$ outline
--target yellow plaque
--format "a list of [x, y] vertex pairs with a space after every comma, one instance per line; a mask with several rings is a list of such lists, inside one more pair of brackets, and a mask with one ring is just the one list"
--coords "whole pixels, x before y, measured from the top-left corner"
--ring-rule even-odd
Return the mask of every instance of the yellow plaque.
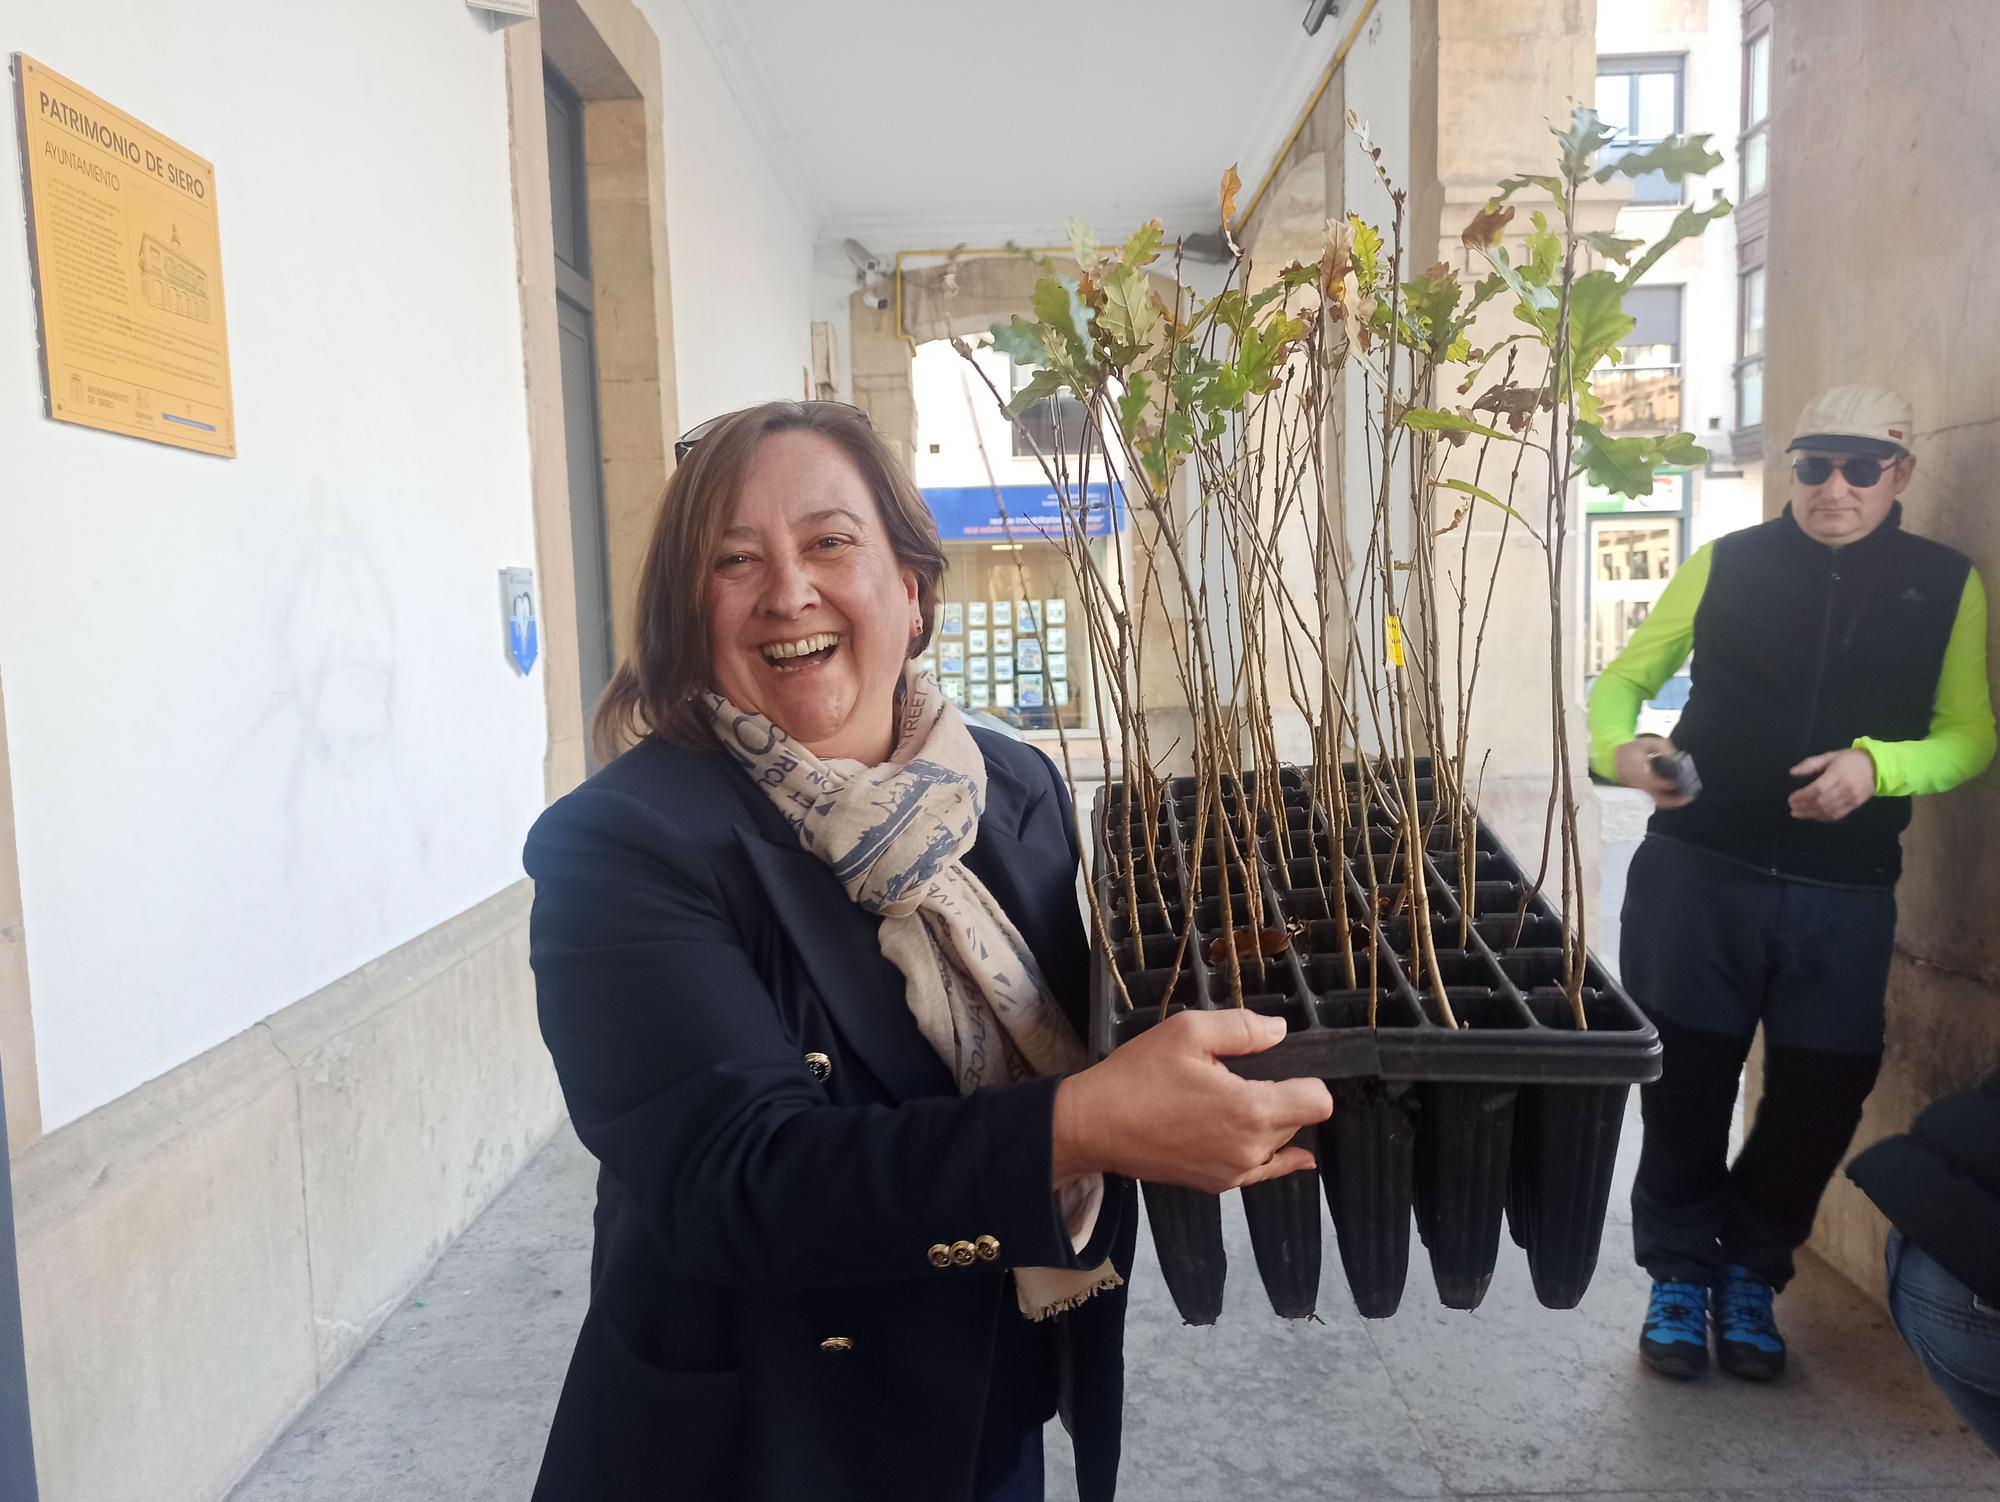
[[16, 56], [48, 416], [72, 423], [228, 457], [236, 453], [213, 166], [26, 56]]

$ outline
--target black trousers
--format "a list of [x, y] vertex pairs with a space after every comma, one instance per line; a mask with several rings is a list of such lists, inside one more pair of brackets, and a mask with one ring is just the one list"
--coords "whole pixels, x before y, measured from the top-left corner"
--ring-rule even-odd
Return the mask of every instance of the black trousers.
[[[1821, 1196], [1847, 1150], [1881, 1063], [1884, 998], [1895, 929], [1894, 892], [1794, 883], [1654, 835], [1635, 853], [1621, 919], [1622, 982], [1661, 1031], [1663, 1078], [1641, 1090], [1644, 1141], [1632, 1199], [1635, 1259], [1656, 1279], [1717, 1284], [1726, 1265], [1740, 1264], [1780, 1288], [1794, 1275], [1793, 1254], [1809, 1235]], [[1748, 1138], [1733, 1164], [1727, 1156], [1731, 1116], [1747, 1052], [1760, 1024], [1765, 1036], [1764, 1094]]]

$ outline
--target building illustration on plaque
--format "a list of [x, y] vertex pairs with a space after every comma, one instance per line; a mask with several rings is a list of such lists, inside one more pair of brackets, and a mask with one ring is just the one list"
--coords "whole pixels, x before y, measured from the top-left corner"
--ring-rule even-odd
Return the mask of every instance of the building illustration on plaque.
[[142, 291], [148, 303], [155, 308], [205, 324], [211, 319], [207, 271], [181, 253], [178, 231], [175, 227], [170, 233], [171, 243], [163, 245], [149, 230], [141, 236], [139, 261]]

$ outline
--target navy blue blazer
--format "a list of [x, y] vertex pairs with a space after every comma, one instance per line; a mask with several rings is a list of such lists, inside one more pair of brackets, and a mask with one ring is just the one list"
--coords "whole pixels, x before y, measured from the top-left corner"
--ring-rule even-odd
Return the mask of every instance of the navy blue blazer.
[[[1090, 1246], [1072, 1252], [1049, 1188], [1054, 1077], [962, 1095], [904, 1006], [902, 978], [878, 950], [876, 920], [855, 906], [764, 795], [724, 754], [648, 740], [549, 808], [530, 833], [524, 863], [537, 884], [530, 937], [541, 1024], [580, 1140], [601, 1162], [590, 1300], [534, 1494], [538, 1502], [657, 1500], [968, 1499], [987, 1412], [1020, 1410], [989, 1383], [1031, 1381], [1020, 1353], [1052, 1355], [1085, 1502], [1112, 1497], [1119, 1454], [1125, 1289], [1099, 1294], [1024, 1342], [1007, 1269], [1016, 1265], [1092, 1267], [1108, 1255], [1128, 1277], [1137, 1218], [1131, 1185], [1112, 1179]], [[1042, 753], [1001, 736], [975, 730], [989, 773], [988, 802], [966, 864], [989, 887], [1036, 954], [1053, 992], [1083, 1033], [1089, 956], [1074, 889], [1079, 859], [1066, 789]], [[993, 1257], [965, 1264], [933, 1250], [985, 1237]]]

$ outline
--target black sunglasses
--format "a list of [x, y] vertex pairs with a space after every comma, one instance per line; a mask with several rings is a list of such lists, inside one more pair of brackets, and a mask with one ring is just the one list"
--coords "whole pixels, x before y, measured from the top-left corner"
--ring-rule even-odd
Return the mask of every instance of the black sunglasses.
[[1837, 467], [1850, 487], [1857, 489], [1868, 489], [1879, 483], [1885, 471], [1899, 461], [1857, 456], [1838, 461], [1824, 456], [1808, 456], [1795, 460], [1792, 467], [1796, 477], [1803, 485], [1816, 486], [1826, 483]]
[[[685, 459], [695, 446], [724, 422], [737, 414], [730, 412], [718, 415], [699, 424], [682, 435], [674, 444], [674, 457], [677, 463]], [[834, 400], [805, 400], [796, 404], [806, 410], [835, 408], [858, 414], [867, 422], [867, 414], [855, 404]]]

